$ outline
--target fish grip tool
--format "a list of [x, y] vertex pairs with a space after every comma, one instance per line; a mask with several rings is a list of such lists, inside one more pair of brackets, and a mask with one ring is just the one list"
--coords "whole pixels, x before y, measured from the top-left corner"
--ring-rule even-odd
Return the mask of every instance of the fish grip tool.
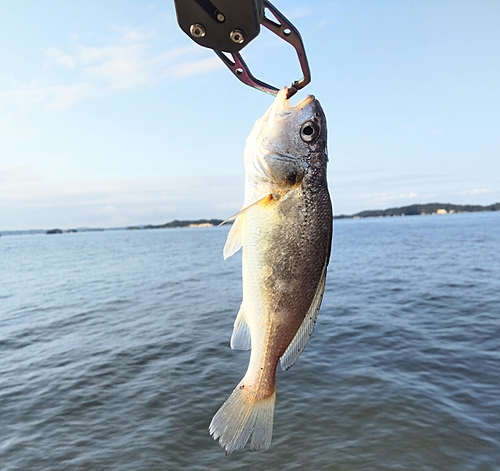
[[[254, 77], [239, 52], [260, 33], [260, 26], [263, 26], [293, 46], [296, 51], [303, 75], [301, 79], [293, 82], [289, 88], [287, 99], [311, 82], [311, 75], [303, 42], [300, 33], [287, 18], [267, 0], [174, 0], [178, 22], [181, 29], [199, 45], [212, 49], [237, 78], [245, 84], [269, 94], [276, 95], [279, 89]], [[266, 8], [275, 17], [276, 21], [266, 17]]]

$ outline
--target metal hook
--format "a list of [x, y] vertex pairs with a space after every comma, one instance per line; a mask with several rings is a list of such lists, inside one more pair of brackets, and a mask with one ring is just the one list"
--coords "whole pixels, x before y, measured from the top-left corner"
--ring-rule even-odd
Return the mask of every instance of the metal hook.
[[[303, 42], [299, 32], [269, 1], [264, 0], [263, 6], [269, 10], [280, 23], [277, 23], [265, 16], [265, 11], [263, 11], [260, 23], [272, 32], [293, 46], [297, 53], [303, 76], [300, 80], [293, 82], [289, 88], [287, 98], [291, 97], [299, 90], [303, 88], [311, 82], [311, 75], [307, 59]], [[239, 52], [231, 53], [224, 53], [223, 51], [213, 50], [222, 60], [238, 79], [247, 85], [272, 95], [276, 95], [279, 90], [275, 87], [259, 80], [254, 77]], [[232, 55], [232, 60], [227, 56]]]
[[[223, 51], [214, 50], [214, 51], [239, 80], [248, 85], [264, 92], [275, 96], [279, 90], [271, 85], [265, 83], [254, 77], [248, 68], [240, 53], [224, 53]], [[232, 60], [227, 55], [231, 54]]]

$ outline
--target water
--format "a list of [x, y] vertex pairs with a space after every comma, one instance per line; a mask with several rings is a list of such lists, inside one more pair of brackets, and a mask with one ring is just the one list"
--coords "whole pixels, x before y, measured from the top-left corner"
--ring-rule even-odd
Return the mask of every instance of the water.
[[278, 373], [278, 394], [273, 442], [268, 453], [241, 452], [227, 457], [206, 430], [213, 415], [245, 372], [249, 353], [229, 350], [228, 343], [241, 295], [240, 261], [238, 255], [224, 262], [221, 253], [228, 228], [155, 230], [1, 237], [0, 242], [0, 470], [70, 470], [383, 470], [500, 470], [500, 213], [475, 214], [336, 221], [333, 253], [322, 311], [309, 345], [291, 370]]

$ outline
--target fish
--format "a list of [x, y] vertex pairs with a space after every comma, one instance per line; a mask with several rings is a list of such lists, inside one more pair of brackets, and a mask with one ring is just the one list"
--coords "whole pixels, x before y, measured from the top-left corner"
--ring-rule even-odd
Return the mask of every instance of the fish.
[[242, 449], [250, 439], [250, 449], [264, 451], [269, 449], [272, 439], [276, 390], [276, 370], [279, 361], [284, 370], [291, 367], [306, 345], [314, 328], [324, 293], [327, 268], [330, 257], [333, 226], [333, 211], [327, 185], [327, 133], [326, 118], [319, 101], [310, 94], [293, 106], [287, 97], [289, 89], [283, 86], [265, 115], [257, 120], [247, 140], [244, 153], [245, 177], [245, 193], [243, 209], [236, 214], [225, 244], [223, 253], [225, 260], [242, 248], [242, 302], [235, 321], [230, 343], [232, 349], [251, 350], [248, 368], [243, 378], [212, 419], [208, 430], [228, 454]]

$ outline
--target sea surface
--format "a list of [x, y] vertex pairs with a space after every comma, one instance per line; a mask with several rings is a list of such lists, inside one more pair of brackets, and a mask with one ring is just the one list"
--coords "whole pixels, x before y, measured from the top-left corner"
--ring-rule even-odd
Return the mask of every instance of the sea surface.
[[5, 236], [0, 238], [0, 467], [1, 471], [200, 470], [312, 470], [351, 471], [500, 470], [500, 212], [335, 221], [333, 249], [324, 301], [312, 339], [293, 368], [278, 373], [278, 391], [272, 447], [266, 453], [243, 451], [227, 456], [207, 432], [209, 421], [245, 373], [249, 353], [229, 349], [232, 326], [241, 298], [240, 255], [224, 261], [221, 255], [228, 227], [213, 228], [91, 232], [74, 234]]

